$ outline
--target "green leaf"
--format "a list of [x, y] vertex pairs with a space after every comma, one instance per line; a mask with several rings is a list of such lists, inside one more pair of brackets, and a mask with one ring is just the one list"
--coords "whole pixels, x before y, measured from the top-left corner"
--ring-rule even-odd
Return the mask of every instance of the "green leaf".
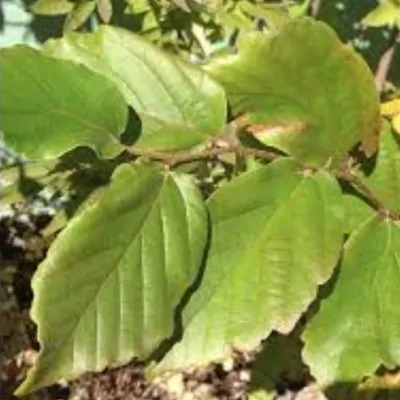
[[393, 26], [398, 25], [396, 26], [400, 27], [400, 2], [396, 0], [382, 0], [362, 21], [362, 25], [369, 27], [381, 27], [386, 25]]
[[274, 330], [284, 333], [290, 332], [301, 314], [315, 297], [319, 285], [328, 280], [339, 257], [343, 232], [342, 219], [341, 192], [336, 182], [324, 170], [310, 175], [300, 170], [296, 162], [287, 159], [277, 161], [269, 165], [244, 174], [217, 190], [208, 203], [212, 225], [212, 237], [202, 284], [191, 299], [183, 314], [183, 336], [151, 374], [170, 370], [202, 365], [228, 357], [233, 348], [244, 351], [252, 350]]
[[34, 50], [21, 45], [1, 51], [0, 64], [2, 80], [2, 102], [0, 110], [0, 117], [5, 143], [21, 154], [33, 159], [53, 159], [78, 146], [89, 146], [102, 156], [111, 157], [122, 151], [118, 139], [127, 122], [127, 108], [124, 100], [114, 83], [80, 65], [64, 60], [58, 60], [45, 56]]
[[[383, 125], [379, 151], [372, 167], [368, 165], [362, 167], [355, 172], [361, 181], [369, 187], [379, 201], [386, 206], [387, 209], [394, 213], [400, 213], [400, 147], [395, 135], [389, 123], [385, 122]], [[353, 193], [346, 193], [344, 196], [344, 202], [346, 210], [346, 232], [351, 232], [357, 228], [362, 222], [376, 214], [376, 210], [364, 200]]]
[[[40, 233], [44, 236], [52, 236], [63, 228], [67, 224], [70, 219], [91, 206], [93, 202], [96, 202], [106, 189], [110, 181], [113, 170], [105, 163], [92, 163], [91, 168], [85, 167], [80, 169], [78, 168], [69, 174], [67, 182], [63, 181], [65, 187], [61, 187], [63, 194], [66, 198], [62, 205], [54, 216], [51, 221]], [[55, 187], [59, 188], [59, 184]]]
[[375, 166], [372, 172], [364, 179], [366, 183], [383, 204], [388, 207], [391, 211], [400, 213], [400, 145], [396, 138], [394, 133], [389, 124], [385, 124]]
[[346, 216], [345, 220], [346, 224], [345, 232], [350, 233], [357, 229], [364, 221], [372, 217], [376, 212], [375, 210], [362, 199], [354, 194], [344, 194], [344, 204]]
[[298, 18], [306, 15], [311, 3], [311, 0], [304, 0], [299, 4], [295, 4], [290, 6], [289, 9], [289, 13], [292, 18]]
[[96, 0], [81, 0], [76, 3], [73, 9], [68, 15], [65, 21], [63, 30], [65, 34], [66, 33], [77, 29], [82, 26], [94, 11], [96, 7]]
[[341, 267], [334, 291], [329, 298], [323, 301], [320, 310], [307, 326], [303, 335], [304, 343], [303, 358], [321, 385], [328, 385], [334, 382], [356, 382], [365, 376], [370, 375], [382, 364], [391, 367], [400, 364], [400, 307], [396, 307], [400, 302], [400, 222], [383, 219], [377, 216], [370, 219], [354, 232], [346, 243]]
[[249, 129], [262, 143], [279, 148], [304, 162], [320, 166], [330, 161], [337, 162], [343, 159], [349, 150], [359, 141], [363, 141], [364, 149], [369, 155], [376, 150], [380, 119], [378, 98], [373, 77], [366, 63], [349, 47], [342, 44], [334, 32], [325, 24], [306, 18], [299, 18], [287, 24], [275, 35], [267, 35], [257, 32], [245, 36], [239, 46], [239, 54], [218, 59], [207, 68], [227, 90], [229, 100], [235, 113], [244, 115], [248, 120], [250, 125]]
[[22, 165], [14, 166], [6, 168], [0, 170], [0, 205], [9, 205], [23, 200], [28, 197], [34, 196], [47, 185], [49, 185], [56, 181], [66, 174], [65, 172], [58, 172], [54, 170], [56, 163], [55, 159], [36, 163], [29, 163]]
[[40, 266], [33, 279], [34, 299], [31, 314], [38, 327], [38, 336], [41, 348], [38, 360], [17, 392], [21, 395], [55, 382], [60, 378], [71, 379], [87, 371], [99, 371], [111, 364], [129, 362], [133, 357], [146, 358], [164, 338], [172, 334], [174, 311], [184, 292], [196, 275], [202, 257], [206, 239], [207, 225], [206, 209], [199, 192], [188, 176], [171, 173], [163, 174], [150, 167], [134, 165], [122, 165], [116, 171], [109, 187], [100, 198], [77, 215], [60, 234], [51, 247], [45, 260]]
[[73, 1], [63, 0], [37, 0], [30, 8], [35, 14], [48, 15], [60, 15], [69, 13], [73, 9], [74, 5]]
[[257, 388], [249, 393], [248, 398], [247, 400], [277, 400], [276, 391], [273, 390], [268, 388], [267, 389], [263, 388]]
[[70, 34], [62, 39], [49, 41], [46, 46], [47, 53], [55, 57], [71, 59], [82, 63], [95, 71], [104, 75], [116, 83], [128, 102], [139, 115], [142, 125], [142, 133], [136, 144], [139, 147], [148, 147], [160, 149], [174, 149], [191, 147], [207, 140], [221, 130], [226, 120], [226, 102], [224, 92], [220, 86], [207, 76], [205, 72], [198, 68], [171, 57], [143, 39], [125, 30], [104, 25], [94, 33], [84, 34]]

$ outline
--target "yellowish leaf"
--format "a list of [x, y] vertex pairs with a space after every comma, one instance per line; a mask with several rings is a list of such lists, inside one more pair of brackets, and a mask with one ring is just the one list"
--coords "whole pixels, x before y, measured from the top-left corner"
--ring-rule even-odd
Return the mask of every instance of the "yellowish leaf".
[[400, 114], [400, 98], [397, 98], [390, 101], [382, 103], [380, 109], [381, 107], [381, 112], [382, 116], [391, 117], [395, 116], [396, 114]]
[[393, 117], [392, 122], [392, 126], [395, 132], [400, 135], [400, 113]]

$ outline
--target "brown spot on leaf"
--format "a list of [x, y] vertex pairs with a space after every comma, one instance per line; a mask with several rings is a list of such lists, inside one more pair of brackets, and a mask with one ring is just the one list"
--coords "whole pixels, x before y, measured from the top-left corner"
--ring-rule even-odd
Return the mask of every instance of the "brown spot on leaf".
[[306, 123], [298, 121], [293, 122], [273, 124], [253, 124], [249, 125], [247, 129], [254, 135], [260, 138], [265, 137], [271, 135], [276, 135], [294, 133], [300, 133], [305, 131], [307, 127]]

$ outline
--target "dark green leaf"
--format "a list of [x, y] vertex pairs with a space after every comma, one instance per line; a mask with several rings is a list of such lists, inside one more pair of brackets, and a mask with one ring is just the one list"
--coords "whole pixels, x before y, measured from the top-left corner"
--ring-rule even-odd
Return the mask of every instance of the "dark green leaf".
[[263, 349], [257, 356], [252, 367], [252, 377], [249, 390], [249, 400], [275, 400], [277, 395], [276, 389], [283, 381], [292, 382], [300, 382], [304, 380], [305, 372], [301, 357], [301, 351], [302, 345], [299, 339], [295, 337], [279, 335], [272, 335], [263, 345]]

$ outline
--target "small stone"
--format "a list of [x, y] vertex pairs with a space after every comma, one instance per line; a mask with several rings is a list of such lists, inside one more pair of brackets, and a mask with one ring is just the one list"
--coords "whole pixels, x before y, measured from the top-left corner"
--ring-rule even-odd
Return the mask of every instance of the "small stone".
[[249, 382], [251, 378], [251, 374], [250, 371], [246, 370], [241, 370], [239, 374], [239, 380], [243, 382]]
[[228, 358], [222, 363], [222, 367], [225, 372], [229, 372], [233, 370], [235, 362], [233, 358]]
[[183, 374], [176, 374], [172, 376], [167, 380], [166, 385], [168, 392], [172, 394], [172, 395], [181, 396], [185, 389], [184, 381], [183, 378]]

